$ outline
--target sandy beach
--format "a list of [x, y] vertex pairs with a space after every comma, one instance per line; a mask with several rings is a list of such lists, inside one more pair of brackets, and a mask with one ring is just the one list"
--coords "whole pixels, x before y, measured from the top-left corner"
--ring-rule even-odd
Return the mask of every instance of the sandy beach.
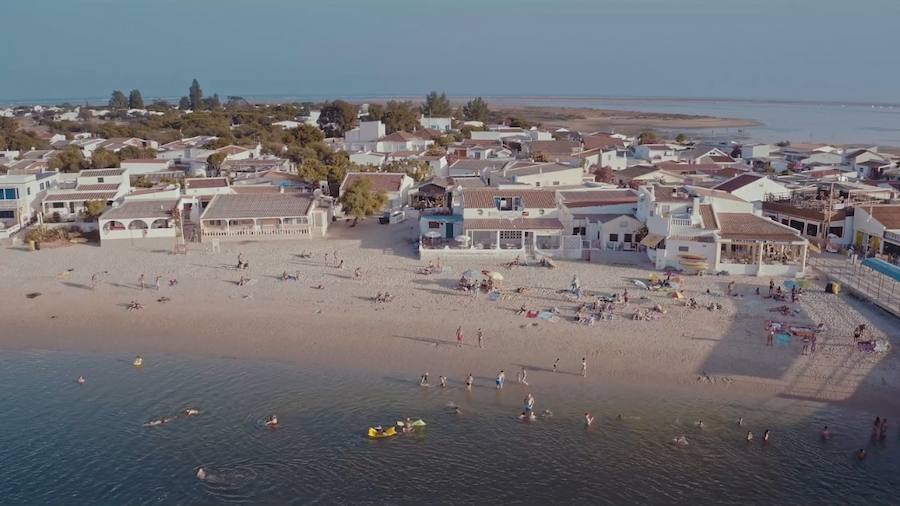
[[[273, 360], [372, 371], [416, 380], [423, 371], [445, 376], [458, 385], [470, 371], [479, 382], [489, 382], [501, 368], [512, 381], [524, 365], [532, 382], [601, 385], [624, 383], [661, 389], [682, 388], [726, 398], [780, 398], [829, 403], [870, 403], [896, 396], [900, 383], [896, 355], [857, 352], [851, 332], [858, 323], [868, 323], [870, 336], [897, 336], [897, 321], [848, 296], [836, 297], [811, 288], [796, 306], [798, 313], [786, 318], [768, 310], [779, 304], [754, 294], [756, 286], [766, 295], [768, 279], [710, 276], [685, 278], [686, 297], [695, 297], [701, 306], [717, 301], [722, 310], [688, 309], [666, 294], [643, 290], [632, 283], [652, 273], [642, 254], [620, 257], [610, 264], [563, 262], [554, 270], [532, 265], [506, 270], [494, 259], [444, 261], [443, 273], [426, 276], [415, 272], [424, 264], [413, 255], [414, 221], [384, 227], [370, 220], [355, 228], [340, 222], [331, 229], [327, 240], [240, 243], [222, 243], [220, 253], [208, 253], [206, 244], [194, 244], [186, 257], [158, 247], [76, 245], [33, 252], [7, 246], [0, 251], [4, 327], [0, 348], [122, 352], [134, 354], [156, 352]], [[561, 294], [575, 274], [589, 294], [613, 294], [629, 289], [630, 303], [615, 310], [615, 319], [586, 326], [573, 321], [577, 304]], [[766, 319], [825, 325], [814, 354], [802, 356], [800, 342], [766, 348]], [[504, 275], [504, 298], [495, 302], [454, 290], [461, 272], [468, 269], [496, 269]], [[537, 310], [559, 307], [561, 319], [554, 323], [515, 314], [521, 305]], [[658, 304], [667, 311], [654, 321], [631, 321], [634, 310]], [[235, 268], [238, 252], [250, 263], [247, 286], [237, 286], [241, 273]], [[137, 286], [141, 272], [150, 286], [157, 275], [163, 276], [161, 290]], [[395, 299], [384, 305], [372, 301], [379, 291], [389, 291]], [[463, 349], [456, 348], [455, 331], [461, 324], [465, 336]], [[300, 273], [300, 281], [281, 281], [281, 272]], [[483, 328], [486, 348], [477, 348], [476, 329]], [[736, 298], [723, 295], [729, 281], [735, 281]], [[587, 359], [587, 378], [578, 377], [582, 356]], [[345, 261], [343, 270], [334, 266], [334, 251]], [[139, 311], [126, 309], [131, 300], [145, 306]], [[549, 372], [556, 357], [563, 375]], [[91, 289], [91, 273], [100, 273], [96, 289]], [[354, 279], [354, 268], [361, 268], [362, 279]], [[514, 291], [526, 286], [525, 295]]]

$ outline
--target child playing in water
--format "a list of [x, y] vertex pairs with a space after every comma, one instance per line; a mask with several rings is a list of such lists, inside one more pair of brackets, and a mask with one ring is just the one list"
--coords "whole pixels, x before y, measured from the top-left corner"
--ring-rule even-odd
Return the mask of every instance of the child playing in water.
[[593, 423], [594, 422], [594, 418], [590, 413], [586, 412], [584, 415], [586, 427], [590, 427]]

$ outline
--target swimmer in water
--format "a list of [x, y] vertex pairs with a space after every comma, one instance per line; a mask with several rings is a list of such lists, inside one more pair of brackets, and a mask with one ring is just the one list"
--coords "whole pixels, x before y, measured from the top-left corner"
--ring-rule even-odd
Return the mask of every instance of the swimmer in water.
[[85, 380], [84, 376], [79, 376], [76, 381], [77, 384], [81, 385], [86, 383], [86, 378]]
[[763, 443], [766, 444], [768, 443], [769, 439], [770, 432], [768, 428], [764, 432], [763, 439]]
[[136, 367], [141, 367], [142, 365], [142, 357], [139, 355], [137, 355], [133, 361], [133, 366]]
[[200, 414], [200, 411], [196, 409], [192, 408], [188, 408], [184, 410], [185, 417], [186, 416], [195, 416]]
[[821, 439], [823, 440], [827, 440], [830, 438], [830, 434], [827, 424], [823, 429], [821, 433]]
[[542, 416], [546, 418], [550, 418], [553, 417], [553, 414], [551, 410], [547, 409], [546, 409], [542, 412]]
[[536, 420], [536, 416], [532, 413], [527, 413], [523, 411], [524, 412], [520, 413], [519, 418], [520, 419], [524, 421], [534, 421]]
[[474, 379], [471, 373], [467, 376], [465, 383], [466, 388], [467, 390], [471, 390], [474, 382]]
[[699, 429], [703, 429], [704, 428], [704, 424], [702, 420], [698, 420], [696, 423], [696, 425]]
[[439, 377], [440, 381], [440, 387], [442, 388], [446, 388], [447, 386], [447, 379], [445, 376], [441, 376]]
[[752, 431], [748, 431], [746, 435], [746, 440], [748, 443], [752, 441], [753, 440], [753, 436]]
[[739, 419], [737, 421], [738, 426], [742, 426], [743, 424], [743, 417], [739, 417]]
[[428, 372], [426, 372], [421, 375], [420, 380], [420, 386], [426, 387], [429, 386], [428, 377]]
[[673, 439], [673, 444], [674, 444], [679, 447], [687, 447], [689, 443], [688, 442], [688, 441], [684, 435], [683, 435]]
[[585, 426], [588, 427], [592, 426], [593, 422], [594, 422], [594, 418], [590, 413], [586, 412], [584, 415], [585, 422]]
[[457, 406], [454, 406], [453, 410], [453, 414], [458, 415], [462, 413], [461, 409]]
[[856, 453], [856, 455], [857, 459], [861, 461], [865, 459], [866, 457], [866, 450], [864, 449], [859, 449]]
[[272, 428], [277, 428], [278, 424], [278, 420], [276, 415], [273, 414], [266, 419], [265, 424], [267, 427]]
[[160, 419], [154, 419], [156, 420], [151, 420], [142, 424], [146, 427], [152, 427], [162, 425], [163, 421]]
[[207, 476], [207, 474], [204, 468], [200, 467], [197, 472], [196, 474], [196, 478], [202, 481], [202, 480], [206, 480]]

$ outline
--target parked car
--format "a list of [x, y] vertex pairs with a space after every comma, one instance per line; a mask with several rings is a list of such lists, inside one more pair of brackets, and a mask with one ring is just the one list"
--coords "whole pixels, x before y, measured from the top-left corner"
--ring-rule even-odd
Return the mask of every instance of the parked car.
[[385, 211], [381, 217], [379, 217], [379, 224], [393, 224], [400, 223], [406, 220], [406, 215], [405, 211], [401, 210], [394, 211]]

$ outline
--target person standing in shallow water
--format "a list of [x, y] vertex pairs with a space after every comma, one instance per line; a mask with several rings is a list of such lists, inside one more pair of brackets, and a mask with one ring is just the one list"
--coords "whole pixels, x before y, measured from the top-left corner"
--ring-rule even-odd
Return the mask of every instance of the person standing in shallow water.
[[478, 347], [482, 349], [484, 348], [484, 339], [483, 332], [481, 328], [477, 329], [477, 333]]
[[469, 373], [465, 381], [465, 385], [467, 390], [471, 390], [473, 386], [474, 382], [473, 374]]
[[586, 377], [586, 371], [587, 367], [586, 362], [586, 358], [584, 357], [582, 358], [581, 367], [581, 375], [582, 377]]
[[457, 329], [456, 333], [457, 345], [458, 348], [462, 348], [463, 344], [463, 340], [464, 338], [462, 328], [460, 325]]

